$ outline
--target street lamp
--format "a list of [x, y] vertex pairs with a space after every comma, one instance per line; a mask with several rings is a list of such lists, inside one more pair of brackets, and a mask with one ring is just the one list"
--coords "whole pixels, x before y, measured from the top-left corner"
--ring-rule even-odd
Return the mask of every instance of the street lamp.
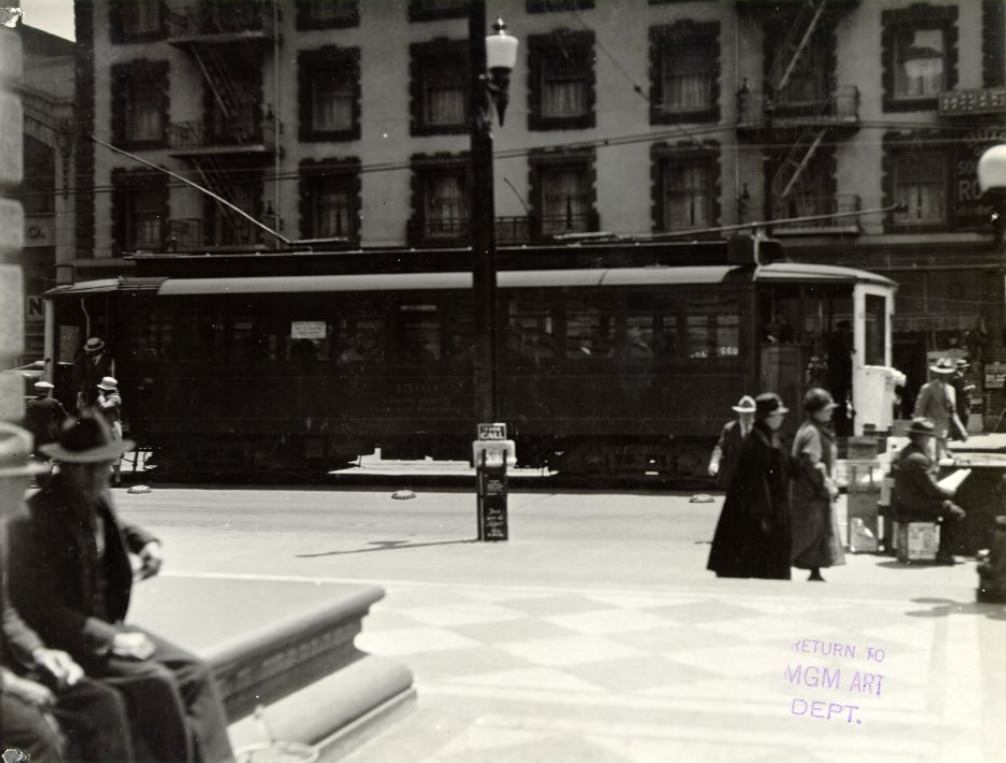
[[994, 226], [996, 244], [999, 250], [1006, 254], [1006, 239], [1004, 239], [1004, 215], [1006, 215], [1006, 144], [1000, 144], [985, 151], [978, 161], [977, 171], [979, 184], [982, 192], [990, 198], [992, 205], [992, 219]]
[[494, 105], [502, 126], [508, 98], [509, 79], [516, 62], [518, 41], [506, 33], [502, 19], [494, 25], [495, 33], [485, 37], [486, 9], [484, 0], [472, 0], [469, 5], [469, 48], [471, 87], [470, 152], [473, 188], [470, 213], [475, 311], [476, 350], [474, 358], [475, 411], [478, 422], [496, 422], [499, 416], [496, 364], [497, 345], [495, 219], [492, 142], [492, 109]]

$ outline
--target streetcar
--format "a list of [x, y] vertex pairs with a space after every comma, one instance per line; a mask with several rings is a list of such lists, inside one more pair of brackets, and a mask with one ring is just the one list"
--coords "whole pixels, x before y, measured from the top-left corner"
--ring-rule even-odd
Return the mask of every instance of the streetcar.
[[[159, 470], [178, 479], [196, 475], [325, 474], [379, 448], [384, 459], [468, 459], [475, 421], [473, 376], [474, 312], [471, 271], [457, 267], [465, 252], [423, 270], [423, 258], [388, 255], [409, 267], [375, 268], [376, 255], [366, 255], [367, 271], [347, 258], [305, 258], [293, 269], [287, 256], [270, 272], [261, 259], [229, 263], [211, 257], [139, 262], [137, 275], [57, 287], [49, 292], [47, 343], [56, 362], [72, 361], [88, 335], [101, 335], [113, 351], [131, 437], [150, 453]], [[616, 248], [587, 242], [563, 251], [502, 253], [497, 292], [497, 377], [500, 416], [516, 441], [519, 464], [565, 474], [671, 480], [702, 477], [717, 434], [741, 395], [776, 390], [791, 409], [790, 426], [798, 424], [803, 393], [812, 385], [829, 388], [840, 404], [835, 425], [842, 436], [891, 427], [897, 373], [891, 366], [891, 322], [896, 284], [882, 275], [838, 266], [732, 256], [724, 241], [684, 251], [660, 242]]]

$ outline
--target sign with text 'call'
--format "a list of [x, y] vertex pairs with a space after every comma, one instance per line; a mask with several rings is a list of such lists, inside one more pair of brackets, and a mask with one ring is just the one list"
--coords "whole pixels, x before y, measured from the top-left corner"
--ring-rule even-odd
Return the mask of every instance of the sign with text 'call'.
[[507, 440], [507, 431], [505, 423], [479, 423], [477, 426], [477, 439], [481, 441]]

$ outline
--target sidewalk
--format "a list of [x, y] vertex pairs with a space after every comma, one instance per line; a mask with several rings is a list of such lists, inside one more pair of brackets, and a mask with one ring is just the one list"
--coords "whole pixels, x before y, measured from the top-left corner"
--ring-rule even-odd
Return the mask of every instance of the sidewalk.
[[[816, 586], [797, 579], [792, 582], [710, 580], [704, 585], [639, 589], [388, 584], [388, 598], [374, 609], [357, 644], [368, 651], [400, 659], [414, 671], [419, 697], [417, 711], [345, 759], [349, 763], [407, 760], [428, 762], [631, 761], [716, 763], [848, 761], [949, 761], [963, 763], [1003, 760], [1006, 707], [1006, 614], [1003, 607], [974, 605], [971, 593], [960, 585], [917, 585], [937, 569], [893, 570], [876, 557], [852, 557], [860, 583]], [[903, 573], [904, 588], [871, 585], [866, 578]], [[953, 570], [955, 581], [974, 574], [973, 563]]]

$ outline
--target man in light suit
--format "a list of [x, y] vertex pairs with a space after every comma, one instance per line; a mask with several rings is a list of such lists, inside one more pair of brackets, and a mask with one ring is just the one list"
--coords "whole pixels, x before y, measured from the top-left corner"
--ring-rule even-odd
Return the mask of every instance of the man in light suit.
[[753, 427], [756, 404], [751, 396], [745, 395], [732, 408], [737, 414], [737, 418], [724, 425], [719, 440], [714, 448], [708, 468], [709, 475], [715, 478], [717, 486], [725, 491], [729, 486], [737, 467], [742, 444]]

